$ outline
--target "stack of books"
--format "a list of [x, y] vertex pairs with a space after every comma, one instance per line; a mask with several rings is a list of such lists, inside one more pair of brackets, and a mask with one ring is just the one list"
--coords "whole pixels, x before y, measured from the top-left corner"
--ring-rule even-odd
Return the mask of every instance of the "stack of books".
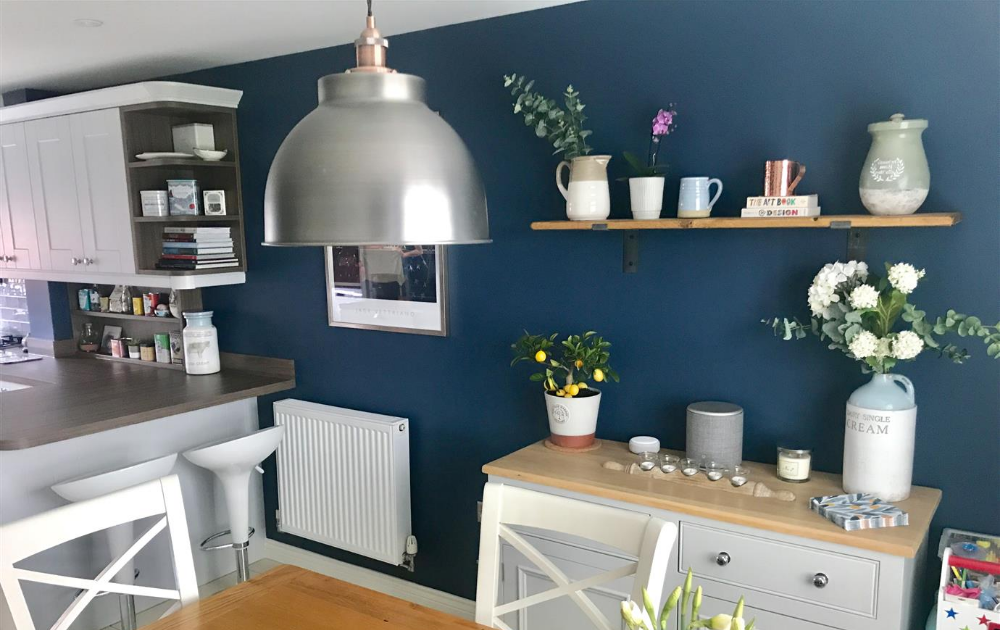
[[167, 270], [190, 270], [213, 269], [239, 266], [239, 261], [235, 255], [230, 227], [165, 227], [163, 231], [162, 252], [157, 268]]
[[748, 218], [805, 217], [815, 217], [820, 215], [821, 208], [818, 203], [818, 195], [784, 196], [770, 196], [748, 197], [746, 207], [742, 209], [741, 217]]

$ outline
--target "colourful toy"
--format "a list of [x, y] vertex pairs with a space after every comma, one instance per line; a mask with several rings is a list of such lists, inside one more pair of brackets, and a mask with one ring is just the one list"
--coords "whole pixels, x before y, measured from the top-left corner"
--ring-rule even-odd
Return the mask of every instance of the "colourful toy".
[[[1000, 573], [1000, 563], [957, 556], [951, 548], [946, 548], [944, 552], [937, 603], [937, 630], [962, 630], [966, 629], [987, 630], [1000, 630], [1000, 604], [991, 597], [989, 602], [983, 601], [987, 584], [991, 589]], [[991, 604], [992, 608], [983, 607]]]

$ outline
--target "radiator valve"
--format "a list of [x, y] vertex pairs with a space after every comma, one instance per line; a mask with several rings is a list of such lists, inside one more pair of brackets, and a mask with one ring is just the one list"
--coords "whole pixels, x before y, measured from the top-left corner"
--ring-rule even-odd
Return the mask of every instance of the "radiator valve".
[[411, 572], [415, 572], [415, 557], [418, 551], [418, 546], [416, 537], [412, 535], [407, 537], [405, 548], [405, 552], [403, 555], [403, 561], [401, 565]]

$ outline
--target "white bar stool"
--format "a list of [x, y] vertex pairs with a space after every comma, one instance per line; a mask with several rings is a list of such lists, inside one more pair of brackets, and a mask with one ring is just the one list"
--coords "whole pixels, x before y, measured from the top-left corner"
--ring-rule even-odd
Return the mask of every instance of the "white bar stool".
[[[203, 551], [231, 548], [236, 551], [237, 581], [243, 582], [249, 579], [249, 559], [248, 552], [249, 538], [255, 532], [249, 526], [249, 485], [251, 473], [255, 470], [264, 473], [259, 464], [275, 451], [284, 434], [285, 426], [273, 426], [242, 437], [211, 443], [183, 453], [184, 457], [194, 464], [214, 472], [222, 482], [228, 513], [230, 529], [209, 536], [200, 544]], [[232, 543], [209, 545], [213, 540], [231, 533]]]
[[[62, 482], [51, 487], [57, 495], [71, 502], [78, 502], [92, 499], [134, 486], [155, 480], [170, 474], [176, 461], [177, 453], [168, 455], [122, 468], [77, 478]], [[112, 558], [121, 557], [135, 541], [133, 523], [127, 523], [106, 530], [110, 550]], [[119, 602], [122, 630], [135, 630], [137, 626], [134, 595], [120, 594]], [[134, 568], [134, 561], [129, 561], [119, 572], [119, 583], [132, 585], [137, 574]]]

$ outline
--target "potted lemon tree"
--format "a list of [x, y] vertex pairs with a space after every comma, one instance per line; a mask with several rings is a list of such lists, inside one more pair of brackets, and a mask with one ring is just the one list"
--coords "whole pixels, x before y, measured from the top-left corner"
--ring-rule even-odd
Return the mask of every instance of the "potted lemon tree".
[[547, 336], [526, 333], [512, 345], [515, 356], [510, 365], [527, 362], [537, 368], [529, 380], [542, 384], [549, 421], [551, 443], [564, 448], [579, 449], [590, 447], [594, 442], [601, 395], [601, 390], [588, 384], [588, 380], [599, 383], [609, 380], [619, 382], [618, 374], [608, 365], [610, 344], [592, 330], [580, 335], [571, 335], [558, 342], [558, 332]]

